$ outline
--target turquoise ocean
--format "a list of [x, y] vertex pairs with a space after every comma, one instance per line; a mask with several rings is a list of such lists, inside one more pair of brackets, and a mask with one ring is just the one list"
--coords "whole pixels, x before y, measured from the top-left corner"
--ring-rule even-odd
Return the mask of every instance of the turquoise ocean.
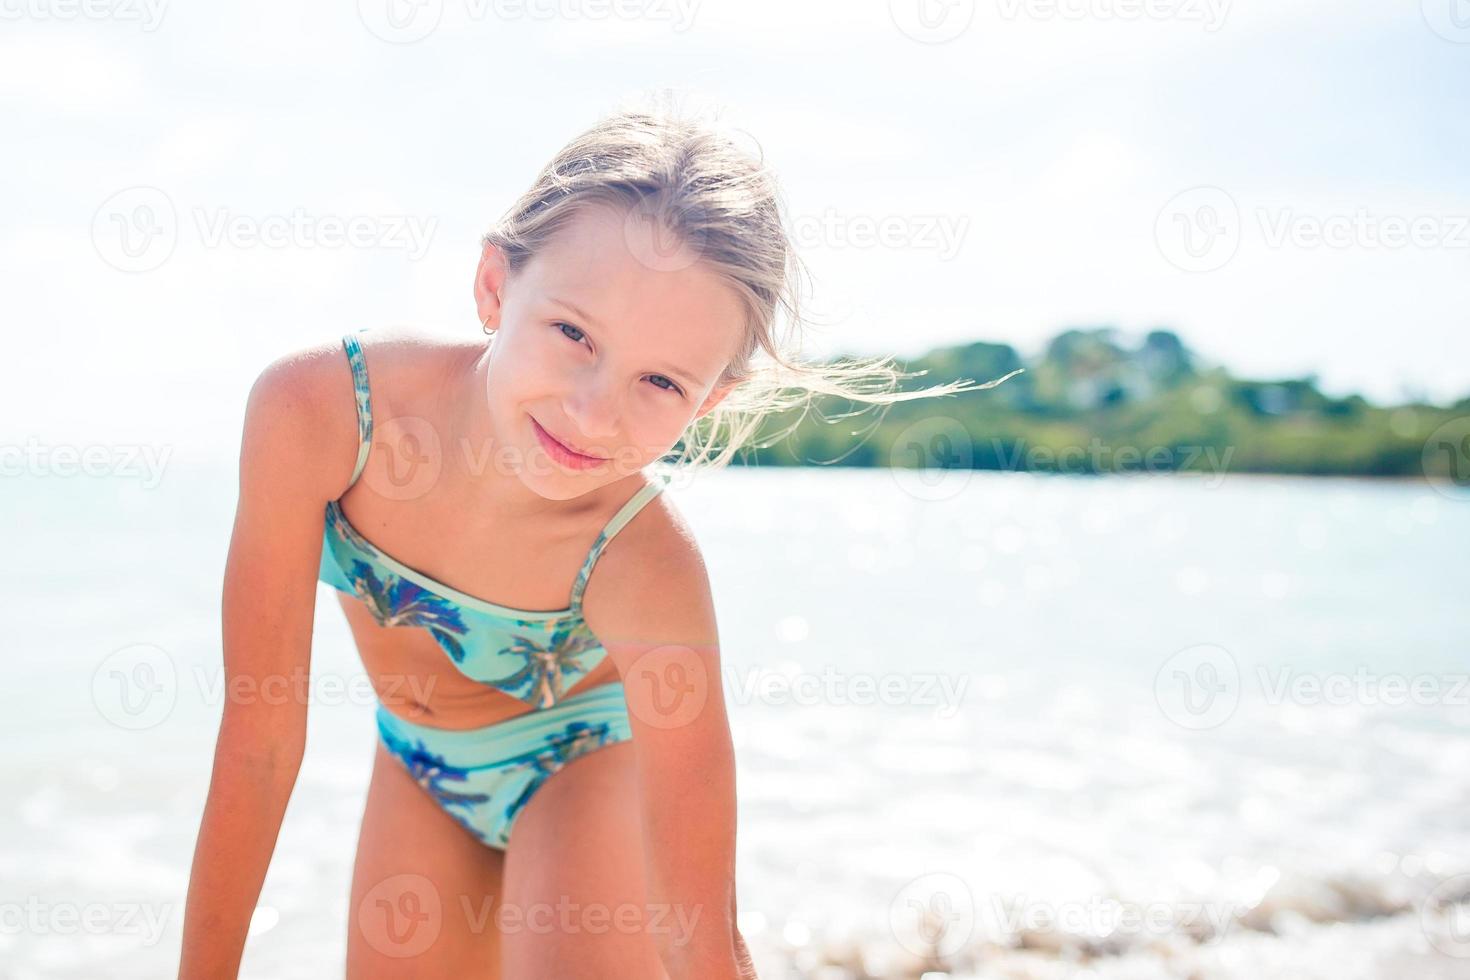
[[[1237, 476], [1042, 476], [1014, 473], [739, 468], [677, 481], [670, 491], [700, 537], [715, 593], [738, 770], [740, 919], [764, 978], [1260, 978], [1470, 977], [1470, 564], [1470, 504], [1426, 483]], [[8, 751], [0, 755], [0, 978], [171, 977], [177, 965], [184, 898], [221, 705], [218, 606], [237, 486], [232, 460], [186, 461], [131, 475], [12, 475], [0, 480], [9, 634], [0, 716]], [[242, 977], [340, 977], [346, 941], [350, 871], [374, 747], [371, 695], [329, 588], [319, 585], [308, 752], [256, 913]]]

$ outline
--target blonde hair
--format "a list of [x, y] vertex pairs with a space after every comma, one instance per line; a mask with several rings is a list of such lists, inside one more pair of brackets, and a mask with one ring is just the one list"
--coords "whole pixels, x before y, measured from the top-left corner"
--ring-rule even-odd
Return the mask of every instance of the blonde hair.
[[[678, 464], [721, 468], [754, 437], [765, 417], [803, 408], [793, 424], [762, 445], [769, 445], [798, 427], [816, 395], [827, 395], [883, 407], [902, 401], [992, 388], [1020, 371], [977, 385], [967, 379], [916, 391], [897, 391], [898, 382], [927, 372], [906, 373], [893, 366], [891, 357], [849, 358], [835, 363], [798, 360], [803, 321], [797, 281], [808, 273], [787, 232], [785, 206], [776, 179], [764, 162], [741, 149], [736, 131], [717, 119], [684, 113], [667, 89], [651, 98], [619, 108], [567, 143], [481, 241], [501, 249], [513, 276], [586, 205], [598, 203], [649, 215], [667, 235], [688, 247], [735, 292], [745, 310], [746, 338], [715, 386], [738, 384], [723, 400], [686, 430]], [[777, 326], [784, 312], [785, 332]]]

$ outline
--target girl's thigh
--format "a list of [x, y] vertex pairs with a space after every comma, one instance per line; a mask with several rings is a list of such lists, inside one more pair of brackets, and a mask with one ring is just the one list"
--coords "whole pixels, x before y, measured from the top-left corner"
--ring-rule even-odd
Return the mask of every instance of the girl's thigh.
[[500, 940], [492, 913], [501, 891], [504, 853], [479, 841], [449, 815], [378, 741], [358, 844], [351, 889], [346, 974], [348, 980], [412, 977], [460, 977], [499, 980]]
[[517, 817], [507, 848], [504, 884], [505, 907], [501, 912], [502, 963], [507, 977], [524, 978], [665, 978], [653, 934], [660, 929], [676, 932], [679, 920], [670, 913], [652, 916], [645, 905], [644, 861], [633, 742], [627, 740], [574, 759], [544, 782]]

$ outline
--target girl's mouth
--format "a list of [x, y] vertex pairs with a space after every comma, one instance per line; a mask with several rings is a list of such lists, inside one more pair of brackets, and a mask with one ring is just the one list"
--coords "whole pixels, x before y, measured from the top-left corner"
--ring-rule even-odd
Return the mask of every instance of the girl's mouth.
[[531, 420], [539, 442], [552, 458], [563, 465], [571, 468], [584, 469], [594, 467], [606, 461], [604, 458], [581, 453], [567, 446], [553, 436], [532, 417]]

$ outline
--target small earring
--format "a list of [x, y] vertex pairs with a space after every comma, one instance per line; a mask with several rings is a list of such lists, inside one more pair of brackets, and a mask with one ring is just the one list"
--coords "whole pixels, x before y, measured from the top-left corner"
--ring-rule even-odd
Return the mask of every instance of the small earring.
[[490, 318], [490, 315], [488, 315], [482, 322], [482, 328], [485, 334], [491, 334], [495, 333], [495, 329], [489, 327], [488, 322]]

